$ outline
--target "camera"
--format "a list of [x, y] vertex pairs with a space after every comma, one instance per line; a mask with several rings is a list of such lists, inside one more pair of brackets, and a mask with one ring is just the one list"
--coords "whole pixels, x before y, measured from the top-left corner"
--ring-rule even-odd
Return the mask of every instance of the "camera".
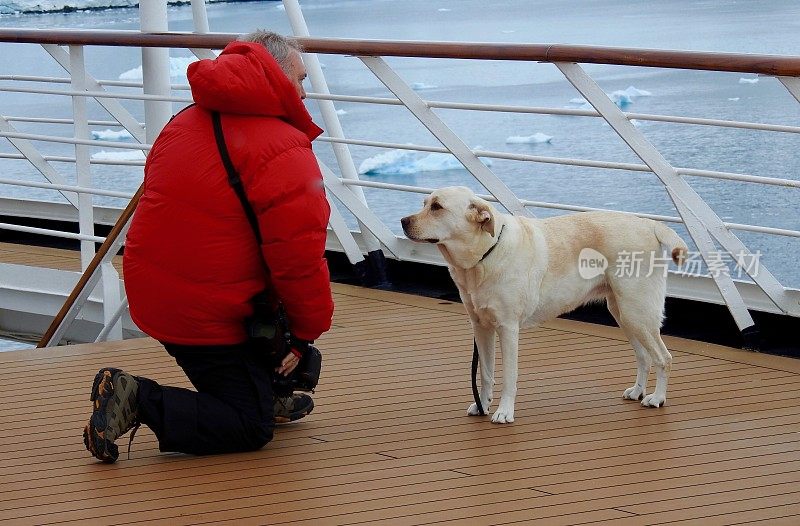
[[[292, 336], [285, 313], [280, 304], [277, 309], [272, 306], [264, 294], [259, 294], [253, 298], [254, 311], [252, 316], [246, 320], [247, 333], [251, 340], [268, 355], [268, 361], [272, 378], [273, 391], [276, 396], [283, 397], [289, 396], [296, 391], [302, 391], [313, 392], [318, 383], [322, 362], [322, 355], [316, 347], [307, 342], [300, 343]], [[302, 355], [298, 364], [290, 374], [285, 376], [274, 371], [293, 347], [300, 351]]]
[[[296, 391], [300, 391], [313, 392], [317, 385], [321, 370], [322, 358], [320, 351], [312, 345], [308, 345], [295, 369], [287, 376], [273, 372], [272, 383], [274, 393], [278, 396], [285, 397]], [[277, 363], [280, 364], [281, 357]]]

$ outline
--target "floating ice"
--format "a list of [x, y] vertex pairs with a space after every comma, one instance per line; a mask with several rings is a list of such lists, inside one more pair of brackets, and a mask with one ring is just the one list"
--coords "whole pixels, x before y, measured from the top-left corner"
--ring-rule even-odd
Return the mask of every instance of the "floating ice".
[[[135, 7], [139, 5], [140, 0], [0, 0], [0, 14], [27, 13], [34, 13], [81, 10], [122, 7]], [[174, 5], [185, 4], [186, 0], [168, 0], [168, 5]], [[220, 2], [226, 0], [205, 0], [209, 3]], [[281, 4], [278, 8], [282, 8]]]
[[91, 155], [92, 160], [117, 161], [134, 161], [145, 160], [145, 156], [142, 150], [131, 150], [109, 151], [103, 150]]
[[342, 116], [342, 115], [346, 115], [348, 113], [347, 111], [342, 109], [338, 109], [337, 111], [336, 109], [336, 114]]
[[[607, 94], [612, 101], [620, 108], [624, 108], [633, 103], [636, 98], [641, 97], [652, 96], [652, 93], [648, 91], [639, 89], [633, 86], [630, 86], [624, 90], [618, 90]], [[570, 103], [580, 105], [580, 109], [586, 109], [590, 110], [594, 108], [583, 98], [574, 98], [569, 101]]]
[[448, 8], [440, 8], [436, 10], [440, 12], [449, 12], [452, 10]]
[[374, 156], [363, 161], [360, 165], [358, 171], [361, 174], [373, 174], [375, 175], [385, 173], [408, 174], [418, 171], [414, 167], [418, 154], [416, 152], [405, 150], [392, 150]]
[[639, 89], [633, 86], [629, 86], [627, 89], [613, 92], [614, 94], [618, 94], [625, 95], [632, 98], [646, 96], [652, 96], [652, 93], [648, 91]]
[[517, 31], [515, 30], [501, 30], [501, 33], [508, 34], [514, 33]]
[[[170, 67], [170, 77], [175, 78], [186, 77], [188, 65], [198, 60], [196, 57], [170, 57], [169, 61]], [[119, 75], [119, 80], [134, 81], [141, 81], [143, 77], [142, 65], [138, 67], [127, 71]]]
[[411, 86], [413, 90], [421, 90], [437, 88], [439, 86], [427, 84], [423, 82], [413, 82]]
[[114, 141], [119, 141], [132, 140], [133, 138], [131, 134], [126, 130], [115, 131], [110, 129], [108, 129], [101, 131], [91, 131], [92, 138], [97, 140]]
[[109, 7], [133, 7], [138, 5], [139, 0], [0, 0], [0, 14], [25, 13], [33, 13], [74, 10], [83, 9], [93, 9]]
[[539, 132], [538, 132], [534, 134], [529, 136], [511, 136], [507, 138], [505, 142], [508, 144], [529, 144], [546, 143], [550, 143], [553, 137]]
[[[407, 150], [392, 150], [366, 159], [361, 163], [358, 170], [360, 174], [369, 175], [412, 174], [422, 172], [443, 171], [447, 170], [464, 169], [463, 165], [451, 154], [439, 153], [424, 154], [426, 153]], [[487, 166], [491, 166], [491, 161], [487, 159], [480, 159]]]
[[754, 84], [759, 82], [759, 77], [754, 77], [756, 78], [740, 78], [739, 81], [740, 84]]
[[143, 70], [142, 66], [137, 66], [139, 67], [124, 72], [117, 77], [121, 80], [143, 80]]
[[732, 97], [727, 99], [729, 100], [727, 101], [738, 101], [741, 99], [738, 97]]

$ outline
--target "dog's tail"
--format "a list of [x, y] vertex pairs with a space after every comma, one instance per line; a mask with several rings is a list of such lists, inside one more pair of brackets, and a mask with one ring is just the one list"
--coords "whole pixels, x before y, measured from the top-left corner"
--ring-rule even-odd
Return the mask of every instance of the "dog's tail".
[[672, 259], [678, 266], [682, 265], [686, 259], [688, 254], [688, 247], [681, 237], [673, 230], [659, 222], [655, 222], [654, 232], [659, 242], [670, 250]]

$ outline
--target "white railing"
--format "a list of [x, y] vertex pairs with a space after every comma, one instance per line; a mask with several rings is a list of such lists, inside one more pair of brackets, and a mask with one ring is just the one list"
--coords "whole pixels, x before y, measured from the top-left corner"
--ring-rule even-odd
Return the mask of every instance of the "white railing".
[[[582, 47], [558, 52], [557, 46], [515, 46], [510, 55], [506, 46], [467, 44], [430, 44], [418, 46], [409, 43], [304, 39], [307, 50], [357, 57], [395, 96], [371, 97], [329, 93], [318, 63], [308, 61], [315, 92], [307, 95], [321, 106], [328, 134], [318, 140], [332, 145], [338, 174], [321, 161], [327, 191], [352, 214], [358, 227], [354, 231], [337, 208], [333, 207], [329, 248], [345, 251], [351, 263], [358, 264], [366, 254], [379, 249], [395, 259], [443, 264], [439, 255], [430, 247], [413, 244], [396, 234], [368, 203], [361, 188], [426, 194], [432, 187], [359, 180], [347, 146], [409, 150], [453, 154], [489, 193], [484, 196], [516, 214], [531, 214], [532, 208], [573, 212], [598, 209], [586, 206], [519, 198], [480, 158], [655, 174], [673, 202], [676, 215], [635, 212], [640, 216], [684, 225], [709, 267], [720, 268], [712, 259], [718, 243], [731, 257], [742, 259], [753, 254], [732, 231], [753, 232], [771, 236], [800, 237], [800, 230], [723, 221], [683, 178], [696, 177], [778, 187], [794, 193], [800, 186], [797, 179], [672, 166], [633, 124], [633, 120], [752, 130], [767, 133], [798, 134], [800, 126], [627, 112], [620, 110], [579, 65], [578, 61], [627, 64], [626, 60], [611, 60], [607, 49]], [[235, 36], [219, 34], [146, 34], [122, 32], [0, 30], [0, 47], [5, 42], [25, 42], [42, 46], [69, 73], [69, 77], [0, 75], [0, 92], [41, 96], [60, 96], [72, 102], [72, 119], [8, 114], [0, 95], [0, 137], [5, 137], [19, 153], [0, 153], [0, 160], [26, 162], [48, 182], [2, 177], [0, 185], [57, 191], [75, 211], [63, 217], [78, 219], [79, 233], [0, 223], [0, 229], [80, 240], [83, 269], [88, 268], [95, 253], [95, 244], [103, 239], [95, 235], [92, 196], [131, 199], [131, 192], [96, 188], [91, 167], [99, 165], [124, 167], [141, 171], [144, 161], [90, 159], [90, 148], [138, 149], [146, 153], [164, 120], [165, 104], [185, 105], [192, 99], [171, 94], [189, 89], [186, 85], [171, 85], [161, 71], [155, 83], [148, 80], [148, 53], [143, 54], [145, 77], [143, 83], [95, 79], [87, 73], [82, 54], [86, 45], [128, 45], [159, 50], [177, 46], [192, 50], [197, 56], [208, 56]], [[558, 55], [552, 62], [595, 110], [423, 100], [380, 55], [542, 60]], [[526, 154], [470, 148], [436, 113], [433, 109], [603, 118], [644, 164]], [[728, 270], [698, 277], [670, 276], [670, 295], [727, 304], [741, 331], [754, 325], [748, 309], [763, 310], [800, 317], [799, 292], [786, 287], [762, 264], [749, 282], [734, 281]], [[403, 106], [424, 125], [442, 146], [431, 146], [346, 137], [332, 104], [336, 102]], [[724, 71], [747, 71], [763, 74], [765, 68], [773, 67], [781, 84], [800, 102], [800, 57], [728, 57], [713, 62], [717, 55], [642, 51], [641, 65]], [[127, 304], [117, 274], [109, 262], [123, 242], [120, 237], [105, 257], [50, 342], [58, 344], [98, 283], [102, 283], [102, 319], [95, 320], [102, 328], [99, 338], [122, 338]], [[90, 139], [90, 126], [118, 126], [129, 131], [136, 143], [123, 143]], [[20, 132], [13, 123], [72, 127], [73, 136]], [[73, 146], [74, 157], [43, 153], [34, 143]], [[153, 104], [158, 111], [144, 111], [146, 125], [119, 101]], [[89, 118], [85, 102], [97, 101], [113, 119]], [[308, 32], [290, 0], [286, 4], [296, 32], [304, 37]], [[69, 183], [55, 163], [75, 164], [76, 184]], [[143, 90], [137, 93], [114, 91], [106, 88]], [[163, 52], [155, 62], [163, 65]], [[636, 50], [626, 50], [628, 56], [636, 55]], [[54, 42], [68, 44], [68, 51]]]

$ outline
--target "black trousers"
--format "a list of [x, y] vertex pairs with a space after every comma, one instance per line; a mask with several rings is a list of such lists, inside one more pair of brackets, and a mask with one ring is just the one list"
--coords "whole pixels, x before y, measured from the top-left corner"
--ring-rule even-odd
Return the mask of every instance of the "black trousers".
[[164, 343], [165, 348], [183, 370], [197, 391], [161, 385], [150, 379], [139, 377], [138, 414], [140, 422], [150, 428], [158, 438], [160, 450], [200, 455], [257, 450], [272, 440], [274, 428], [274, 408], [270, 374], [265, 352], [247, 343], [229, 346], [183, 346]]

